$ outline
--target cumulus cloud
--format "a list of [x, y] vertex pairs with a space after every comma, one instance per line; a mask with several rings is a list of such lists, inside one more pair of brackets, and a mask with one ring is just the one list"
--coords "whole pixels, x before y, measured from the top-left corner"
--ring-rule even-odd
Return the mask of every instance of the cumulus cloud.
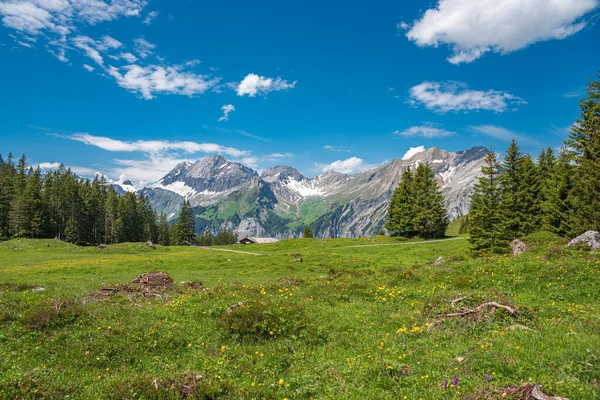
[[232, 104], [222, 105], [221, 109], [223, 112], [223, 116], [221, 116], [218, 120], [218, 122], [224, 121], [228, 121], [229, 116], [229, 112], [230, 113], [235, 111], [235, 107]]
[[85, 55], [94, 61], [99, 65], [104, 65], [104, 60], [101, 53], [107, 51], [120, 48], [123, 44], [117, 40], [105, 34], [100, 41], [87, 36], [77, 36], [71, 40], [73, 45], [83, 51]]
[[222, 153], [234, 157], [240, 157], [249, 155], [249, 152], [212, 143], [200, 143], [188, 141], [143, 140], [133, 141], [124, 141], [100, 136], [96, 136], [85, 133], [80, 133], [65, 137], [66, 138], [109, 151], [116, 152], [141, 152], [151, 154], [159, 154], [170, 151], [183, 151], [186, 153]]
[[521, 134], [500, 126], [490, 125], [480, 125], [476, 126], [471, 126], [470, 129], [476, 133], [481, 134], [495, 138], [504, 141], [508, 142], [514, 139], [519, 142], [529, 144], [539, 144], [536, 140]]
[[356, 157], [352, 157], [345, 160], [339, 160], [327, 165], [317, 165], [321, 170], [324, 173], [333, 171], [347, 174], [359, 172], [369, 169], [373, 167], [373, 165], [367, 164], [363, 159]]
[[324, 148], [322, 149], [328, 150], [334, 152], [339, 152], [348, 153], [352, 151], [348, 149], [346, 149], [342, 146], [338, 146], [326, 145], [322, 147]]
[[278, 77], [274, 79], [273, 78], [269, 78], [252, 73], [249, 73], [236, 87], [237, 96], [242, 96], [247, 95], [254, 98], [257, 94], [261, 95], [265, 95], [273, 91], [289, 90], [295, 87], [297, 80], [291, 83]]
[[95, 68], [87, 64], [83, 64], [83, 68], [87, 70], [88, 72], [92, 72], [96, 69]]
[[435, 138], [446, 137], [455, 135], [455, 132], [448, 131], [444, 129], [436, 127], [435, 125], [423, 125], [419, 126], [414, 126], [409, 128], [402, 131], [397, 130], [392, 133], [400, 136], [409, 137], [416, 137]]
[[426, 150], [424, 146], [419, 146], [417, 147], [410, 147], [408, 151], [406, 152], [402, 158], [402, 160], [408, 160], [414, 156], [425, 151]]
[[448, 45], [454, 53], [447, 59], [451, 64], [470, 63], [489, 52], [506, 54], [526, 47], [537, 42], [564, 39], [582, 30], [588, 24], [582, 18], [600, 5], [598, 0], [529, 0], [525, 1], [507, 0], [439, 0], [435, 8], [428, 9], [422, 16], [411, 24], [403, 22], [396, 26], [407, 31], [406, 36], [420, 47]]
[[432, 111], [441, 113], [463, 111], [472, 111], [485, 110], [499, 112], [504, 112], [510, 107], [515, 107], [526, 102], [522, 99], [516, 96], [506, 92], [493, 90], [484, 91], [474, 90], [469, 90], [466, 84], [458, 82], [430, 82], [426, 81], [411, 88], [409, 92], [410, 96], [409, 103], [413, 105], [422, 105]]
[[176, 94], [190, 96], [201, 94], [214, 87], [218, 84], [219, 79], [184, 71], [183, 66], [179, 65], [168, 66], [152, 65], [143, 66], [137, 65], [129, 65], [119, 68], [111, 66], [107, 69], [107, 73], [114, 78], [119, 86], [126, 89], [139, 94], [145, 99], [149, 100], [154, 98], [156, 94]]

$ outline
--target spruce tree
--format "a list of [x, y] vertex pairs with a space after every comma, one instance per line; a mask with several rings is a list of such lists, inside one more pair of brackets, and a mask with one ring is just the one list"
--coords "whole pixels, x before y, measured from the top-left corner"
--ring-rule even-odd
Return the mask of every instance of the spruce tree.
[[481, 171], [482, 175], [475, 186], [471, 199], [471, 207], [469, 215], [469, 230], [471, 246], [472, 250], [477, 253], [483, 253], [487, 252], [500, 253], [505, 252], [509, 243], [503, 230], [501, 204], [502, 206], [502, 198], [500, 184], [500, 167], [495, 152], [490, 148], [485, 158], [485, 163]]
[[189, 201], [185, 200], [180, 211], [178, 219], [176, 223], [176, 235], [178, 244], [185, 241], [191, 243], [193, 243], [195, 239], [195, 220], [192, 208], [191, 207]]
[[312, 229], [308, 226], [306, 226], [303, 231], [303, 238], [310, 238], [310, 239], [314, 238], [314, 234]]
[[170, 245], [169, 224], [167, 219], [166, 214], [161, 212], [159, 216], [158, 223], [158, 244], [165, 246]]
[[9, 153], [6, 160], [0, 165], [0, 237], [10, 237], [10, 221], [9, 217], [10, 213], [10, 205], [13, 199], [14, 193], [14, 176], [16, 172], [13, 160], [12, 153]]
[[400, 236], [409, 237], [414, 235], [413, 222], [413, 215], [411, 193], [411, 188], [413, 181], [413, 175], [411, 170], [407, 167], [403, 172], [400, 184], [394, 192], [388, 206], [388, 215], [385, 226], [392, 236]]
[[571, 235], [574, 217], [573, 208], [573, 191], [575, 184], [575, 166], [573, 162], [573, 153], [566, 148], [563, 148], [560, 153], [543, 191], [544, 193], [541, 205], [542, 217], [542, 230], [553, 232], [561, 236]]
[[412, 219], [412, 229], [420, 236], [424, 238], [435, 238], [444, 237], [448, 223], [447, 213], [444, 202], [444, 197], [439, 188], [436, 177], [431, 167], [427, 164], [420, 164], [417, 168], [410, 186]]
[[500, 181], [502, 194], [502, 222], [504, 226], [504, 231], [509, 239], [515, 239], [523, 235], [523, 221], [525, 217], [521, 202], [522, 186], [522, 165], [524, 157], [519, 148], [517, 142], [513, 139], [506, 153], [501, 169]]
[[519, 185], [517, 194], [518, 204], [521, 211], [522, 218], [520, 226], [520, 235], [528, 235], [537, 231], [541, 228], [542, 223], [541, 202], [542, 196], [539, 167], [534, 162], [530, 155], [524, 157], [519, 170]]
[[[572, 127], [570, 136], [566, 143], [573, 150], [576, 167], [576, 184], [573, 193], [573, 206], [576, 211], [574, 215], [571, 231], [575, 234], [579, 234], [587, 230], [593, 230], [600, 231], [600, 106], [600, 79], [589, 83], [587, 89], [587, 96], [580, 101], [581, 116]], [[597, 77], [600, 78], [600, 72]]]

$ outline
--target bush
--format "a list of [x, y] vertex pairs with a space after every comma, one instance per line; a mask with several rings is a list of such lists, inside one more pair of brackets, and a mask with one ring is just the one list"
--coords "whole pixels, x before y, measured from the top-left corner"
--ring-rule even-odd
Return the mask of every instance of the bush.
[[523, 241], [528, 244], [535, 248], [549, 248], [552, 246], [561, 245], [565, 245], [567, 241], [565, 239], [554, 233], [546, 231], [541, 231], [529, 235], [522, 238]]
[[275, 339], [284, 336], [297, 336], [307, 325], [304, 310], [299, 306], [295, 304], [277, 303], [269, 301], [259, 300], [252, 300], [244, 304], [231, 312], [227, 312], [221, 319], [222, 324], [233, 336], [242, 340], [246, 340], [256, 342], [263, 340]]

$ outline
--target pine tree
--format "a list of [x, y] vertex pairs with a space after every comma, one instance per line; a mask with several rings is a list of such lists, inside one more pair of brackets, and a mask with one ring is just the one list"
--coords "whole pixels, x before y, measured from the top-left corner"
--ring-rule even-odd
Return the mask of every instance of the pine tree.
[[537, 231], [541, 228], [542, 223], [541, 202], [542, 198], [541, 194], [540, 173], [539, 168], [534, 162], [530, 155], [524, 157], [519, 170], [519, 185], [517, 194], [518, 204], [521, 211], [522, 218], [520, 226], [520, 235], [528, 235]]
[[199, 245], [202, 246], [212, 246], [214, 242], [214, 237], [211, 231], [207, 230], [203, 232], [203, 233], [199, 239]]
[[24, 199], [23, 210], [24, 223], [22, 227], [23, 235], [30, 238], [36, 238], [41, 237], [43, 225], [43, 213], [44, 209], [42, 199], [42, 188], [41, 171], [39, 167], [35, 170], [30, 170], [27, 180], [23, 195]]
[[444, 198], [439, 188], [436, 177], [431, 167], [426, 164], [420, 164], [417, 168], [410, 186], [412, 218], [412, 228], [418, 235], [424, 238], [435, 238], [444, 237], [448, 224], [447, 212], [445, 208]]
[[502, 196], [502, 222], [504, 226], [504, 231], [511, 240], [522, 236], [523, 230], [524, 211], [522, 210], [521, 195], [523, 187], [521, 183], [522, 177], [522, 166], [524, 158], [514, 138], [506, 153], [505, 158], [502, 164], [500, 177]]
[[503, 230], [501, 204], [502, 206], [502, 198], [500, 184], [500, 167], [496, 155], [490, 148], [485, 158], [485, 163], [481, 171], [482, 175], [475, 186], [471, 199], [471, 207], [469, 215], [469, 231], [472, 250], [477, 253], [483, 253], [488, 252], [501, 253], [506, 251], [509, 243]]
[[[573, 206], [576, 211], [573, 220], [573, 224], [570, 230], [575, 234], [579, 234], [587, 230], [600, 230], [600, 106], [600, 79], [589, 83], [587, 89], [587, 96], [580, 101], [581, 116], [572, 127], [570, 136], [566, 143], [573, 150], [576, 167], [576, 183], [573, 193]], [[600, 72], [597, 77], [600, 78]]]
[[408, 237], [413, 236], [414, 232], [413, 225], [413, 214], [411, 201], [411, 188], [413, 181], [413, 175], [409, 167], [404, 171], [399, 185], [394, 192], [388, 206], [388, 216], [386, 222], [385, 228], [389, 231], [392, 236], [401, 236]]
[[169, 224], [167, 218], [165, 214], [161, 212], [159, 216], [158, 223], [158, 244], [165, 246], [170, 245], [170, 241]]
[[573, 193], [575, 178], [575, 166], [573, 162], [573, 153], [564, 147], [560, 153], [543, 191], [544, 193], [543, 200], [541, 204], [542, 218], [542, 230], [553, 232], [561, 236], [571, 235], [574, 215], [573, 212]]
[[236, 233], [230, 230], [226, 229], [225, 230], [221, 230], [214, 238], [214, 240], [213, 244], [216, 245], [229, 245], [234, 244], [237, 242], [237, 238]]
[[307, 238], [311, 239], [314, 238], [314, 234], [312, 228], [308, 226], [306, 226], [303, 231], [303, 238]]
[[24, 153], [17, 163], [16, 172], [13, 179], [13, 189], [14, 191], [10, 205], [9, 218], [9, 234], [17, 236], [26, 236], [27, 226], [26, 228], [27, 220], [26, 222], [25, 208], [26, 204], [25, 190], [27, 178], [27, 162]]
[[9, 217], [10, 213], [10, 205], [13, 199], [14, 193], [14, 178], [16, 171], [14, 166], [12, 153], [9, 153], [6, 160], [0, 165], [0, 237], [6, 237], [10, 236], [10, 221]]
[[178, 219], [176, 223], [176, 235], [177, 245], [184, 241], [192, 243], [195, 239], [195, 220], [192, 208], [191, 207], [189, 201], [185, 200], [180, 211]]

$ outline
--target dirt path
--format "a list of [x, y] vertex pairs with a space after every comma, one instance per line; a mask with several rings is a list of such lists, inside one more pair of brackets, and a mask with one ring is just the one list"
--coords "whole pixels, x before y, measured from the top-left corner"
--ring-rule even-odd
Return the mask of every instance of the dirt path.
[[264, 254], [251, 252], [242, 251], [227, 249], [215, 248], [203, 246], [199, 246], [197, 247], [206, 250], [216, 251], [227, 252], [242, 254], [260, 256]]
[[360, 245], [355, 245], [351, 246], [341, 247], [339, 248], [346, 248], [369, 247], [390, 246], [411, 245], [424, 244], [444, 242], [458, 240], [463, 240], [468, 238], [466, 237], [457, 237], [455, 238], [445, 239], [433, 240], [429, 240], [414, 242], [404, 242], [389, 244], [382, 244]]

